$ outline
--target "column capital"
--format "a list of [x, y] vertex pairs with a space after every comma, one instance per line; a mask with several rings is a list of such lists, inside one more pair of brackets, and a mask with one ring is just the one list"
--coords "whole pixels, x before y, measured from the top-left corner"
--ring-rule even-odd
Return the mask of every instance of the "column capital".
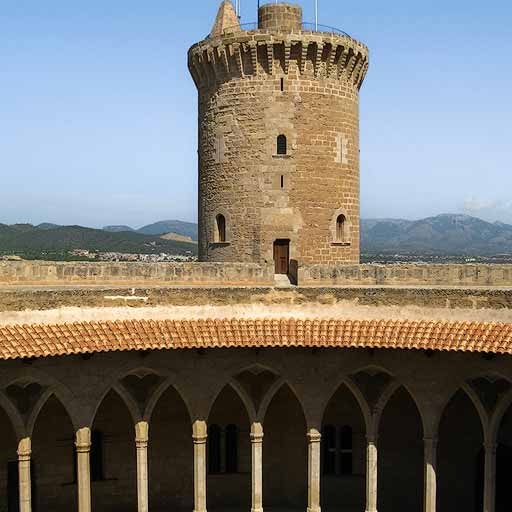
[[18, 453], [18, 460], [22, 461], [26, 461], [30, 460], [32, 451], [31, 448], [31, 440], [30, 436], [25, 438], [21, 439], [18, 444], [17, 455]]
[[263, 441], [264, 436], [263, 427], [260, 423], [256, 422], [251, 424], [251, 430], [250, 434], [251, 442], [254, 443], [262, 443]]
[[192, 435], [194, 444], [206, 444], [208, 434], [207, 429], [207, 425], [206, 421], [202, 420], [196, 420], [193, 424], [193, 433]]
[[148, 446], [149, 436], [149, 423], [142, 421], [135, 424], [135, 439], [137, 447], [144, 448]]
[[367, 434], [366, 437], [367, 443], [376, 445], [378, 442], [378, 434]]
[[75, 440], [76, 451], [79, 453], [86, 453], [90, 452], [91, 446], [91, 428], [86, 427], [79, 429], [76, 433], [76, 442]]
[[320, 443], [321, 441], [322, 435], [317, 429], [313, 428], [307, 432], [308, 443], [309, 441], [310, 445], [312, 443]]

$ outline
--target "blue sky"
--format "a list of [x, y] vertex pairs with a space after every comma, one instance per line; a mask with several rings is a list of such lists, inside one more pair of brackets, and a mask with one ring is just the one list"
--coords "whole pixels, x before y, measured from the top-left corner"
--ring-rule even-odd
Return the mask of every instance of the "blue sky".
[[[195, 221], [197, 177], [196, 142], [197, 96], [186, 66], [186, 49], [210, 31], [220, 0], [200, 0], [185, 2], [157, 0], [3, 0], [0, 9], [0, 222], [50, 222], [96, 226], [121, 223], [137, 226], [169, 217]], [[372, 64], [361, 93], [361, 156], [362, 216], [418, 218], [444, 212], [470, 213], [491, 220], [512, 221], [512, 128], [512, 2], [490, 0], [485, 5], [475, 0], [391, 1], [342, 2], [338, 0], [320, 0], [320, 23], [339, 27], [369, 45]], [[243, 23], [256, 20], [256, 0], [242, 0]], [[305, 22], [313, 19], [313, 0], [303, 0]]]

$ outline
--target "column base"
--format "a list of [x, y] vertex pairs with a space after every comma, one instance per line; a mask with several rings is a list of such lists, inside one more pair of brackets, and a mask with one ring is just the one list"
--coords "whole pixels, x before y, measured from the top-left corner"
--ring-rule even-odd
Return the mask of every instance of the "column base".
[[263, 512], [263, 508], [251, 508], [251, 512]]
[[377, 511], [376, 507], [375, 509], [366, 509], [365, 512], [377, 512]]
[[312, 508], [308, 507], [307, 510], [307, 512], [321, 512], [321, 507]]

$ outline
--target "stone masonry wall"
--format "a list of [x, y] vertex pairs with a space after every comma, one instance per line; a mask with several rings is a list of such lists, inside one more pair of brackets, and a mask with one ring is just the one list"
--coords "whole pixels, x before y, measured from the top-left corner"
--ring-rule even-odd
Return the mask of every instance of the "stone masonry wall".
[[[278, 239], [290, 240], [290, 259], [308, 263], [359, 263], [359, 128], [358, 93], [368, 65], [367, 48], [348, 37], [296, 30], [285, 26], [281, 32], [272, 30], [242, 31], [208, 39], [192, 47], [189, 52], [189, 67], [199, 91], [199, 257], [205, 261], [232, 261], [273, 263], [273, 242]], [[215, 234], [218, 214], [226, 218], [226, 240], [220, 243]], [[344, 233], [340, 240], [336, 235], [336, 219], [340, 214], [346, 218]], [[277, 155], [277, 138], [280, 134], [287, 137], [286, 155]], [[273, 17], [266, 11], [284, 6], [272, 4], [262, 7], [261, 15]]]
[[220, 286], [234, 284], [257, 285], [273, 283], [274, 275], [274, 267], [255, 264], [233, 263], [218, 264], [214, 263], [159, 263], [155, 264], [118, 262], [109, 263], [105, 262], [98, 263], [94, 262], [55, 262], [33, 261], [11, 262], [0, 262], [0, 285], [65, 284], [85, 285], [111, 283], [122, 284], [152, 283], [157, 284], [186, 285], [215, 285]]
[[298, 275], [298, 281], [301, 286], [313, 285], [318, 286], [373, 285], [436, 286], [499, 286], [508, 287], [512, 286], [512, 265], [460, 264], [422, 264], [388, 265], [364, 264], [362, 265], [309, 265], [299, 266]]
[[258, 27], [261, 29], [281, 31], [280, 32], [291, 30], [302, 30], [302, 9], [300, 6], [283, 3], [276, 4], [267, 4], [260, 7], [258, 15]]

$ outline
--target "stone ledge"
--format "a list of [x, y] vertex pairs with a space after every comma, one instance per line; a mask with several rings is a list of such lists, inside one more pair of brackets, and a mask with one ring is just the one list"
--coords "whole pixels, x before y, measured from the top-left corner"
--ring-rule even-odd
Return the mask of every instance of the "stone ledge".
[[[31, 287], [27, 286], [9, 287], [0, 287], [0, 313], [20, 311], [40, 311], [70, 308], [147, 308], [159, 306], [172, 307], [210, 307], [248, 305], [283, 305], [289, 313], [298, 308], [308, 305], [330, 306], [351, 303], [359, 306], [398, 307], [411, 306], [420, 308], [441, 309], [447, 312], [445, 317], [451, 317], [453, 310], [489, 311], [494, 310], [512, 310], [512, 288], [458, 287], [386, 287], [382, 286], [306, 287], [276, 288], [272, 286], [159, 286], [155, 285], [134, 287], [116, 285], [108, 286], [68, 286]], [[490, 316], [485, 312], [484, 319]]]

